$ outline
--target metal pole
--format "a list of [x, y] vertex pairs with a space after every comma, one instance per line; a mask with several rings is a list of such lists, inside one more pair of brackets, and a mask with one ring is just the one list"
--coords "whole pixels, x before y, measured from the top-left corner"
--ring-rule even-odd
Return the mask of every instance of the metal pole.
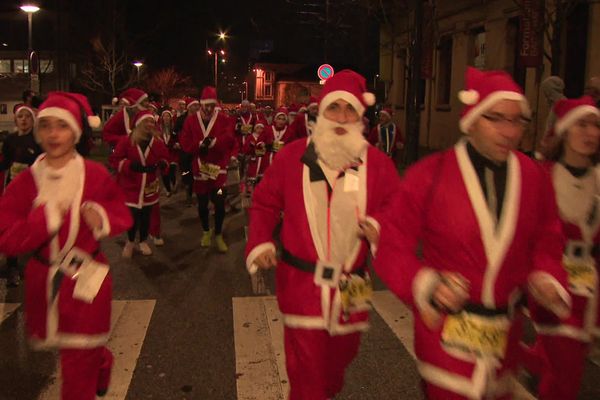
[[28, 48], [30, 54], [33, 49], [32, 44], [32, 13], [30, 12], [27, 13], [28, 19]]
[[421, 57], [422, 35], [423, 9], [422, 0], [414, 0], [415, 9], [410, 53], [411, 57], [410, 61], [409, 82], [406, 113], [407, 117], [406, 122], [407, 139], [406, 162], [408, 166], [418, 160], [419, 144], [420, 118], [420, 110], [419, 97], [421, 81]]
[[217, 87], [218, 71], [218, 54], [215, 50], [214, 57], [214, 81], [215, 91], [217, 91]]

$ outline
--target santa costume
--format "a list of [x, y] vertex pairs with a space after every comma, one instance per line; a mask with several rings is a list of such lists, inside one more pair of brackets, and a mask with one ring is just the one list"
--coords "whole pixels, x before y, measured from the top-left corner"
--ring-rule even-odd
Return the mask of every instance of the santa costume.
[[400, 128], [391, 120], [392, 116], [392, 111], [388, 107], [380, 111], [380, 114], [386, 114], [391, 121], [385, 125], [380, 123], [375, 126], [371, 131], [368, 138], [370, 143], [380, 149], [389, 156], [393, 157], [397, 150], [402, 148], [404, 144], [404, 140]]
[[162, 141], [152, 135], [146, 140], [134, 138], [136, 131], [144, 121], [150, 119], [154, 121], [154, 115], [149, 111], [140, 111], [135, 116], [133, 122], [134, 131], [130, 137], [122, 137], [108, 161], [117, 172], [117, 182], [126, 195], [125, 204], [129, 207], [135, 223], [128, 232], [128, 240], [123, 251], [123, 256], [127, 258], [131, 257], [137, 232], [139, 231], [139, 248], [143, 255], [148, 255], [152, 253], [146, 242], [148, 235], [152, 207], [159, 202], [160, 188], [160, 175], [168, 172], [169, 153], [166, 147]]
[[123, 92], [120, 97], [125, 106], [110, 118], [103, 127], [103, 141], [114, 149], [121, 138], [128, 136], [131, 132], [131, 116], [127, 109], [134, 109], [134, 113], [143, 109], [142, 103], [148, 100], [148, 94], [139, 89], [135, 88], [130, 88]]
[[274, 116], [274, 121], [271, 126], [267, 127], [265, 131], [270, 145], [270, 151], [269, 162], [272, 163], [276, 154], [282, 150], [284, 146], [290, 143], [296, 139], [288, 124], [281, 126], [278, 125], [277, 116], [284, 116], [288, 119], [287, 109], [281, 106], [276, 112]]
[[[571, 316], [562, 322], [533, 302], [529, 303], [531, 314], [538, 335], [533, 350], [535, 365], [527, 365], [541, 376], [539, 387], [539, 399], [544, 400], [576, 400], [580, 388], [586, 356], [593, 338], [598, 336], [598, 263], [598, 254], [596, 250], [600, 244], [600, 205], [598, 199], [600, 192], [600, 170], [594, 168], [591, 160], [589, 168], [577, 168], [570, 166], [557, 154], [558, 163], [550, 160], [543, 166], [548, 170], [553, 182], [564, 234], [567, 240], [562, 263], [568, 275], [569, 289], [573, 302]], [[600, 113], [590, 96], [577, 99], [559, 99], [553, 109], [556, 119], [552, 130], [564, 144], [568, 129], [579, 123], [580, 118], [592, 115], [599, 119]], [[597, 136], [600, 131], [595, 127]]]
[[[454, 148], [429, 156], [407, 170], [387, 220], [382, 223], [380, 243], [374, 265], [378, 274], [392, 291], [402, 300], [413, 307], [417, 366], [423, 380], [427, 399], [435, 400], [474, 399], [511, 399], [521, 332], [521, 321], [515, 312], [522, 290], [530, 284], [545, 281], [560, 295], [561, 303], [546, 305], [563, 316], [568, 313], [569, 296], [566, 290], [566, 275], [560, 264], [563, 241], [560, 222], [550, 180], [534, 161], [516, 151], [510, 151], [506, 163], [498, 164], [482, 156], [468, 140], [461, 139]], [[484, 72], [470, 68], [466, 72], [466, 89], [458, 96], [466, 105], [459, 124], [463, 133], [469, 133], [475, 122], [500, 100], [518, 101], [523, 118], [530, 115], [529, 107], [522, 91], [504, 71]], [[467, 302], [462, 311], [453, 315], [442, 314], [438, 325], [432, 329], [426, 318], [434, 308], [432, 295], [439, 284], [447, 284], [440, 272], [459, 274], [468, 282]], [[422, 258], [415, 255], [420, 244]]]
[[172, 111], [168, 110], [162, 110], [159, 120], [158, 127], [160, 133], [159, 138], [163, 141], [169, 152], [169, 174], [163, 177], [163, 183], [168, 196], [170, 196], [176, 185], [177, 169], [180, 159], [181, 148], [176, 134], [173, 129], [173, 123], [174, 119]]
[[[180, 136], [180, 143], [183, 150], [192, 155], [193, 189], [198, 198], [198, 209], [204, 232], [201, 244], [205, 247], [211, 246], [212, 232], [210, 228], [208, 216], [208, 204], [210, 199], [215, 206], [215, 221], [214, 230], [219, 250], [223, 252], [228, 250], [222, 238], [222, 227], [225, 215], [225, 207], [227, 168], [234, 153], [235, 143], [233, 128], [229, 118], [214, 109], [211, 115], [205, 115], [206, 120], [203, 119], [203, 110], [187, 118]], [[204, 87], [200, 102], [203, 107], [209, 107], [213, 104], [217, 104], [217, 95], [215, 87]]]
[[291, 124], [289, 127], [292, 137], [299, 139], [309, 137], [312, 133], [313, 126], [316, 121], [316, 117], [312, 116], [309, 110], [313, 107], [318, 107], [318, 99], [311, 96], [308, 104], [304, 112], [300, 113]]
[[[49, 156], [42, 154], [31, 167], [19, 175], [7, 188], [5, 195], [0, 198], [0, 251], [13, 255], [33, 252], [25, 270], [25, 318], [27, 334], [35, 349], [59, 348], [62, 374], [62, 400], [94, 400], [97, 393], [103, 395], [108, 387], [112, 357], [105, 345], [109, 337], [112, 280], [106, 258], [100, 251], [99, 240], [104, 237], [117, 235], [131, 226], [131, 217], [124, 203], [124, 196], [110, 175], [102, 165], [82, 158], [73, 148], [73, 154], [63, 167], [56, 169], [50, 165]], [[84, 129], [89, 129], [87, 121], [99, 123], [99, 118], [91, 116], [91, 109], [85, 97], [74, 93], [52, 92], [40, 107], [38, 122], [47, 117], [55, 117], [65, 122], [78, 140]], [[101, 224], [92, 228], [85, 216], [91, 213], [101, 220]]]
[[247, 159], [247, 169], [246, 178], [256, 183], [261, 179], [269, 164], [270, 159], [268, 149], [270, 143], [269, 138], [266, 132], [265, 124], [262, 122], [258, 122], [254, 127], [254, 131], [247, 139], [243, 152]]
[[345, 163], [346, 167], [334, 168], [325, 163], [333, 158], [318, 155], [343, 152], [337, 144], [325, 149], [321, 138], [328, 140], [337, 135], [327, 126], [332, 123], [322, 115], [328, 105], [341, 99], [351, 103], [360, 115], [374, 101], [374, 96], [366, 91], [365, 78], [350, 70], [344, 70], [329, 79], [325, 85], [320, 99], [319, 118], [322, 124], [317, 123], [313, 137], [286, 145], [268, 169], [255, 191], [250, 212], [249, 237], [246, 249], [246, 265], [251, 274], [257, 270], [256, 259], [266, 251], [275, 251], [273, 232], [284, 214], [280, 237], [283, 248], [283, 256], [276, 266], [276, 293], [279, 307], [283, 315], [286, 364], [290, 385], [290, 400], [323, 400], [334, 397], [342, 388], [345, 370], [357, 354], [361, 332], [368, 328], [368, 306], [364, 302], [353, 307], [348, 300], [346, 289], [360, 281], [367, 287], [366, 257], [369, 250], [368, 242], [358, 235], [360, 221], [368, 220], [375, 230], [397, 186], [399, 178], [390, 160], [362, 138], [360, 122], [344, 135], [351, 136], [356, 155], [352, 155], [353, 162]]

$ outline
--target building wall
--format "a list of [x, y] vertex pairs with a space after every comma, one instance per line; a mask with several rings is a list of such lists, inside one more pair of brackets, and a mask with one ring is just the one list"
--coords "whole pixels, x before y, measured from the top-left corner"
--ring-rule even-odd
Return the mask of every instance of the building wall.
[[[449, 104], [442, 106], [437, 104], [440, 88], [438, 80], [440, 76], [440, 64], [446, 62], [439, 59], [440, 53], [436, 43], [433, 59], [433, 77], [425, 81], [425, 97], [420, 116], [420, 145], [430, 149], [441, 149], [451, 147], [461, 135], [458, 128], [458, 121], [462, 107], [456, 95], [464, 86], [464, 74], [468, 65], [473, 65], [474, 29], [485, 28], [485, 70], [502, 69], [512, 73], [515, 68], [515, 47], [519, 44], [511, 35], [511, 19], [519, 16], [520, 11], [513, 0], [494, 0], [484, 3], [474, 0], [456, 0], [451, 2], [438, 2], [436, 30], [438, 39], [445, 36], [452, 38], [452, 54]], [[383, 46], [380, 55], [380, 75], [382, 80], [389, 84], [387, 103], [395, 109], [394, 119], [401, 126], [405, 127], [406, 119], [404, 101], [406, 94], [406, 57], [402, 56], [409, 37], [404, 36], [399, 38], [393, 55], [389, 45]], [[533, 121], [525, 135], [522, 144], [524, 150], [532, 150], [543, 135], [549, 107], [539, 90], [540, 82], [550, 75], [550, 63], [544, 59], [544, 66], [538, 70], [534, 68], [527, 68], [524, 75], [523, 88], [533, 110]], [[589, 77], [600, 75], [600, 27], [600, 3], [590, 3], [586, 74], [586, 81]], [[389, 38], [381, 31], [380, 39], [382, 43], [389, 44]], [[549, 50], [549, 44], [546, 39], [545, 47]], [[394, 56], [393, 67], [391, 60]]]

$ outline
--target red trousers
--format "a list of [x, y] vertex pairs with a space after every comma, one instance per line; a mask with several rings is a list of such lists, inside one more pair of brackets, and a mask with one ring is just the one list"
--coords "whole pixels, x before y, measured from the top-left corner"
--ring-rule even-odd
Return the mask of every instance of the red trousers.
[[354, 333], [338, 336], [330, 336], [326, 330], [296, 329], [284, 327], [284, 341], [286, 357], [286, 366], [290, 387], [289, 400], [325, 400], [333, 397], [343, 389], [344, 375], [346, 369], [358, 353], [360, 342], [360, 333]]
[[100, 347], [91, 349], [60, 349], [60, 357], [62, 376], [61, 400], [95, 400], [97, 391], [108, 388], [113, 357], [111, 352], [105, 347]]
[[155, 203], [152, 207], [150, 219], [149, 234], [156, 238], [161, 238], [161, 222], [160, 207], [160, 203]]

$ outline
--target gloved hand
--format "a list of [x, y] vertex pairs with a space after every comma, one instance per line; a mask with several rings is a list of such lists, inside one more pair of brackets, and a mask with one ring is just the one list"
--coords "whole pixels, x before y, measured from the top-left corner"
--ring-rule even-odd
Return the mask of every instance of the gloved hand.
[[144, 168], [144, 172], [149, 173], [153, 172], [158, 168], [158, 164], [150, 164], [152, 165], [148, 165]]
[[129, 167], [131, 171], [139, 173], [144, 173], [146, 167], [143, 166], [140, 162], [136, 161], [130, 163], [130, 167]]

